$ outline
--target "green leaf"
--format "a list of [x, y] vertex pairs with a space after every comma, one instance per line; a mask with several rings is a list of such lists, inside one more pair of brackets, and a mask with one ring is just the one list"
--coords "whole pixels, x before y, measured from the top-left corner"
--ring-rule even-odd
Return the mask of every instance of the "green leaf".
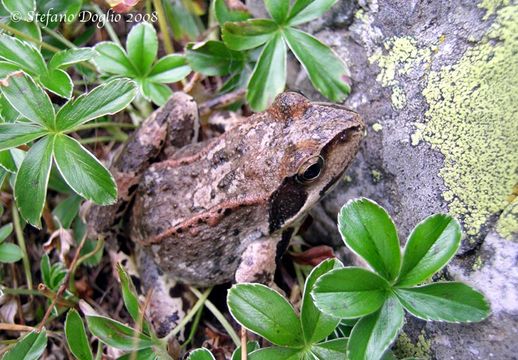
[[402, 268], [397, 282], [397, 286], [402, 287], [415, 285], [427, 279], [442, 268], [450, 261], [457, 251], [460, 245], [462, 236], [460, 224], [451, 216], [444, 214], [436, 214], [429, 217], [417, 225], [413, 230], [406, 244], [403, 257]]
[[[12, 156], [10, 151], [8, 150], [2, 150], [4, 151], [0, 151], [0, 167], [6, 171], [7, 171], [14, 174], [17, 170], [17, 167]], [[1, 181], [0, 184], [2, 183]]]
[[112, 42], [101, 42], [94, 47], [94, 49], [98, 55], [93, 59], [100, 72], [131, 77], [136, 77], [138, 72], [137, 71], [129, 59], [126, 53], [122, 48], [122, 47]]
[[52, 157], [54, 140], [54, 136], [46, 136], [34, 144], [28, 152], [20, 167], [15, 180], [14, 193], [17, 205], [23, 218], [35, 227], [40, 228], [41, 226], [40, 220], [44, 205], [52, 161]]
[[137, 297], [133, 282], [122, 266], [118, 262], [117, 266], [117, 270], [121, 284], [121, 288], [124, 302], [126, 308], [131, 316], [135, 322], [139, 321], [139, 315], [140, 311], [138, 297]]
[[198, 15], [193, 10], [193, 5], [196, 6], [193, 2], [186, 2], [177, 0], [163, 2], [164, 9], [175, 40], [182, 41], [188, 40], [192, 41], [201, 35], [205, 28], [203, 23]]
[[290, 6], [290, 0], [264, 0], [265, 6], [270, 15], [274, 19], [277, 24], [283, 24], [287, 18]]
[[106, 317], [100, 316], [87, 315], [86, 318], [89, 330], [95, 336], [102, 342], [115, 348], [127, 351], [138, 350], [151, 347], [153, 344], [152, 340], [147, 336], [119, 322]]
[[213, 3], [215, 16], [219, 24], [222, 25], [227, 22], [233, 22], [244, 21], [250, 18], [251, 16], [246, 7], [241, 3], [233, 2], [240, 8], [229, 8], [224, 0], [214, 0]]
[[2, 0], [3, 5], [11, 14], [15, 14], [19, 20], [28, 21], [32, 21], [30, 12], [34, 12], [36, 9], [36, 5], [35, 0]]
[[300, 349], [289, 348], [277, 347], [268, 347], [270, 348], [265, 348], [257, 350], [251, 353], [248, 357], [249, 360], [301, 360], [301, 353], [302, 353]]
[[404, 312], [402, 306], [394, 295], [390, 295], [387, 299], [382, 308], [374, 314], [364, 317], [357, 322], [352, 331], [348, 343], [347, 353], [350, 360], [378, 360], [389, 347], [396, 338], [404, 322]]
[[227, 23], [226, 22], [222, 30], [222, 38], [229, 49], [240, 51], [255, 48], [267, 42], [273, 38], [279, 29], [278, 25], [273, 21], [268, 19], [251, 19], [243, 22]]
[[0, 228], [0, 243], [1, 243], [6, 240], [7, 237], [12, 233], [13, 229], [13, 225], [14, 224], [10, 223], [6, 225], [5, 225]]
[[186, 57], [193, 70], [208, 76], [222, 76], [239, 71], [243, 68], [245, 59], [243, 53], [229, 49], [223, 42], [211, 40], [206, 42], [197, 44], [191, 43], [186, 46]]
[[418, 287], [406, 289], [400, 288], [395, 289], [396, 294], [405, 308], [415, 316], [424, 320], [431, 320], [451, 322], [476, 322], [484, 320], [489, 314], [490, 310], [489, 305], [482, 294], [465, 284], [457, 282], [440, 282]]
[[314, 87], [323, 95], [329, 99], [336, 102], [343, 101], [350, 92], [350, 88], [345, 80], [347, 73], [346, 67], [342, 60], [327, 46], [314, 37], [302, 31], [292, 28], [286, 28], [283, 34], [289, 47], [305, 69]]
[[294, 26], [311, 21], [320, 17], [330, 9], [338, 0], [296, 0], [293, 6], [290, 11], [288, 19], [288, 25]]
[[287, 300], [275, 291], [261, 284], [236, 284], [228, 292], [227, 302], [230, 312], [235, 319], [243, 326], [265, 338], [272, 343], [281, 346], [301, 346], [303, 343], [303, 337], [300, 322], [294, 310]]
[[40, 81], [43, 86], [52, 92], [64, 98], [68, 99], [72, 97], [73, 88], [73, 84], [72, 80], [68, 74], [64, 71], [60, 69], [51, 69], [48, 73], [40, 77]]
[[215, 359], [211, 352], [205, 348], [200, 348], [191, 352], [188, 357], [187, 360], [215, 360]]
[[159, 357], [154, 350], [154, 348], [147, 348], [134, 352], [130, 352], [117, 358], [117, 360], [153, 360], [157, 359], [162, 360], [170, 359], [170, 357]]
[[50, 283], [51, 271], [50, 259], [49, 258], [47, 254], [44, 254], [41, 259], [40, 264], [40, 270], [43, 283], [47, 285]]
[[284, 90], [286, 81], [286, 46], [280, 35], [277, 35], [269, 42], [265, 46], [262, 52], [251, 76], [248, 86], [247, 99], [251, 107], [255, 111], [263, 111], [272, 103], [276, 96]]
[[54, 108], [49, 97], [41, 87], [35, 83], [31, 77], [22, 72], [11, 74], [11, 75], [0, 83], [0, 88], [2, 93], [11, 105], [22, 115], [31, 121], [44, 127], [53, 128], [55, 124], [55, 113]]
[[70, 309], [67, 314], [64, 329], [68, 346], [73, 355], [79, 360], [92, 360], [93, 356], [92, 352], [85, 329], [83, 322], [78, 312], [74, 309]]
[[16, 147], [30, 142], [41, 137], [48, 132], [39, 126], [31, 124], [25, 123], [5, 123], [0, 125], [0, 150], [4, 150]]
[[74, 49], [63, 50], [54, 54], [52, 58], [49, 63], [49, 68], [55, 69], [59, 68], [63, 69], [69, 66], [74, 64], [91, 60], [95, 55], [95, 51], [90, 48], [76, 48]]
[[334, 269], [344, 267], [338, 259], [329, 259], [322, 262], [316, 267], [311, 272], [307, 278], [305, 284], [301, 309], [301, 322], [305, 340], [309, 344], [318, 342], [325, 338], [332, 333], [341, 320], [339, 319], [322, 313], [315, 305], [311, 296], [311, 293], [318, 278], [323, 275]]
[[18, 340], [14, 347], [10, 350], [3, 356], [2, 360], [36, 360], [40, 358], [45, 349], [47, 345], [47, 337], [45, 329], [40, 332], [32, 332], [26, 335], [20, 340]]
[[342, 360], [346, 358], [347, 338], [339, 338], [311, 346], [310, 352], [319, 360]]
[[79, 195], [100, 205], [106, 205], [114, 203], [117, 198], [117, 188], [114, 180], [109, 171], [91, 154], [85, 149], [74, 139], [65, 135], [57, 135], [54, 146], [54, 153], [56, 164], [61, 174], [68, 185]]
[[[248, 341], [246, 345], [246, 350], [248, 355], [249, 354], [254, 351], [260, 348], [260, 346], [258, 342], [256, 341]], [[242, 349], [240, 345], [233, 353], [231, 359], [232, 360], [241, 360], [241, 353]]]
[[375, 274], [362, 268], [354, 267], [345, 267], [345, 268], [333, 270], [323, 275], [318, 279], [312, 294], [316, 304], [320, 310], [327, 314], [341, 318], [357, 318], [374, 312], [381, 307], [387, 296], [387, 292], [389, 285], [386, 280]]
[[[43, 41], [42, 38], [41, 30], [36, 22], [18, 21], [19, 22], [10, 21], [8, 24], [9, 26], [23, 34], [27, 35], [35, 39], [39, 42]], [[23, 41], [23, 37], [20, 35], [15, 35], [15, 37]], [[39, 49], [41, 47], [34, 45]]]
[[12, 107], [12, 105], [8, 102], [6, 98], [0, 94], [0, 123], [6, 122], [9, 123], [13, 123], [20, 119], [20, 115], [16, 109]]
[[141, 91], [145, 98], [152, 101], [154, 103], [159, 106], [164, 105], [168, 101], [172, 94], [172, 90], [168, 86], [163, 84], [155, 83], [145, 80], [141, 83]]
[[366, 260], [369, 265], [379, 274], [384, 277], [389, 281], [392, 281], [399, 275], [401, 259], [399, 242], [395, 226], [387, 212], [380, 206], [376, 203], [368, 199], [361, 198], [350, 201], [343, 206], [338, 216], [338, 222], [339, 230], [347, 246], [356, 253]]
[[5, 61], [0, 61], [0, 78], [4, 78], [13, 73], [21, 70], [21, 68], [19, 65]]
[[153, 67], [151, 71], [146, 78], [149, 81], [157, 83], [173, 83], [179, 81], [183, 79], [191, 72], [191, 68], [187, 64], [185, 57], [180, 55], [174, 54], [170, 54], [160, 59]]
[[1, 243], [0, 246], [0, 263], [13, 263], [19, 261], [22, 257], [22, 253], [20, 248], [16, 244], [8, 243]]
[[56, 119], [56, 126], [60, 131], [71, 130], [87, 122], [100, 117], [117, 113], [127, 107], [133, 100], [136, 94], [136, 85], [133, 81], [123, 78], [115, 79], [98, 86], [88, 93], [68, 102], [58, 111]]
[[[79, 195], [73, 195], [62, 201], [56, 206], [52, 212], [53, 217], [57, 219], [55, 222], [57, 227], [61, 227], [67, 229], [71, 227], [73, 221], [76, 217], [79, 211], [82, 199]], [[51, 187], [49, 180], [49, 188]], [[52, 177], [52, 171], [51, 173], [51, 179]]]
[[0, 58], [12, 63], [19, 65], [22, 70], [37, 74], [42, 74], [46, 72], [47, 68], [44, 59], [37, 49], [30, 45], [16, 38], [4, 34], [0, 34]]
[[158, 51], [158, 41], [156, 32], [154, 28], [150, 23], [142, 22], [132, 28], [128, 35], [126, 47], [129, 59], [138, 70], [141, 75], [147, 74], [156, 58]]

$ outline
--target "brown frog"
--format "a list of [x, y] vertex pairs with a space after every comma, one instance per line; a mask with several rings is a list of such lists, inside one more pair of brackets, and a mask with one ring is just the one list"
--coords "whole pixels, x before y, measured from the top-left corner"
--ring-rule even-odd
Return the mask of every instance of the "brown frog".
[[158, 333], [165, 333], [182, 317], [179, 305], [169, 294], [174, 292], [159, 275], [163, 274], [185, 283], [200, 286], [210, 286], [230, 281], [272, 283], [276, 261], [282, 254], [307, 213], [340, 179], [357, 152], [365, 128], [358, 114], [338, 105], [311, 102], [296, 92], [287, 92], [278, 96], [270, 108], [243, 120], [220, 136], [198, 143], [198, 115], [196, 103], [186, 94], [176, 93], [167, 104], [147, 119], [124, 147], [111, 168], [119, 186], [119, 202], [113, 206], [92, 208], [88, 216], [91, 234], [105, 233], [111, 229], [130, 200], [134, 198], [128, 214], [129, 234], [138, 251], [138, 267], [144, 286], [153, 289], [151, 318], [159, 327]]

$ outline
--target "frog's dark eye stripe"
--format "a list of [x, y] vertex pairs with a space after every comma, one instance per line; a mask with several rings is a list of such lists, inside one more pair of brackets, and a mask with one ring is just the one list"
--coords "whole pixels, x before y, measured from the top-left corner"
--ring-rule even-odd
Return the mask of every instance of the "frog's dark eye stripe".
[[317, 179], [321, 174], [324, 167], [324, 160], [322, 156], [317, 156], [309, 159], [300, 167], [298, 172], [296, 176], [296, 180], [300, 183], [305, 184], [309, 183]]

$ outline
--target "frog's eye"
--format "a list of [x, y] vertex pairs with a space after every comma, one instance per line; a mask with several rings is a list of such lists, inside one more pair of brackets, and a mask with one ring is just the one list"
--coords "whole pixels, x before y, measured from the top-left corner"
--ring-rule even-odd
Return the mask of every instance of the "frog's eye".
[[297, 181], [303, 184], [309, 183], [317, 179], [320, 175], [324, 166], [324, 158], [320, 156], [316, 156], [309, 159], [300, 167], [296, 176]]

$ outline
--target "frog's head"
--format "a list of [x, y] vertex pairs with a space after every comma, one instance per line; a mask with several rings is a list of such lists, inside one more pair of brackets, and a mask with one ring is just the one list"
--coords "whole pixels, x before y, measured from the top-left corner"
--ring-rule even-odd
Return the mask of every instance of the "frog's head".
[[271, 117], [283, 125], [282, 152], [277, 174], [278, 186], [271, 196], [269, 204], [270, 230], [272, 231], [289, 226], [301, 218], [342, 179], [344, 172], [358, 151], [360, 142], [364, 134], [364, 124], [358, 114], [342, 106], [333, 104], [311, 102], [301, 94], [293, 92], [285, 92], [277, 97], [274, 103], [268, 111]]

